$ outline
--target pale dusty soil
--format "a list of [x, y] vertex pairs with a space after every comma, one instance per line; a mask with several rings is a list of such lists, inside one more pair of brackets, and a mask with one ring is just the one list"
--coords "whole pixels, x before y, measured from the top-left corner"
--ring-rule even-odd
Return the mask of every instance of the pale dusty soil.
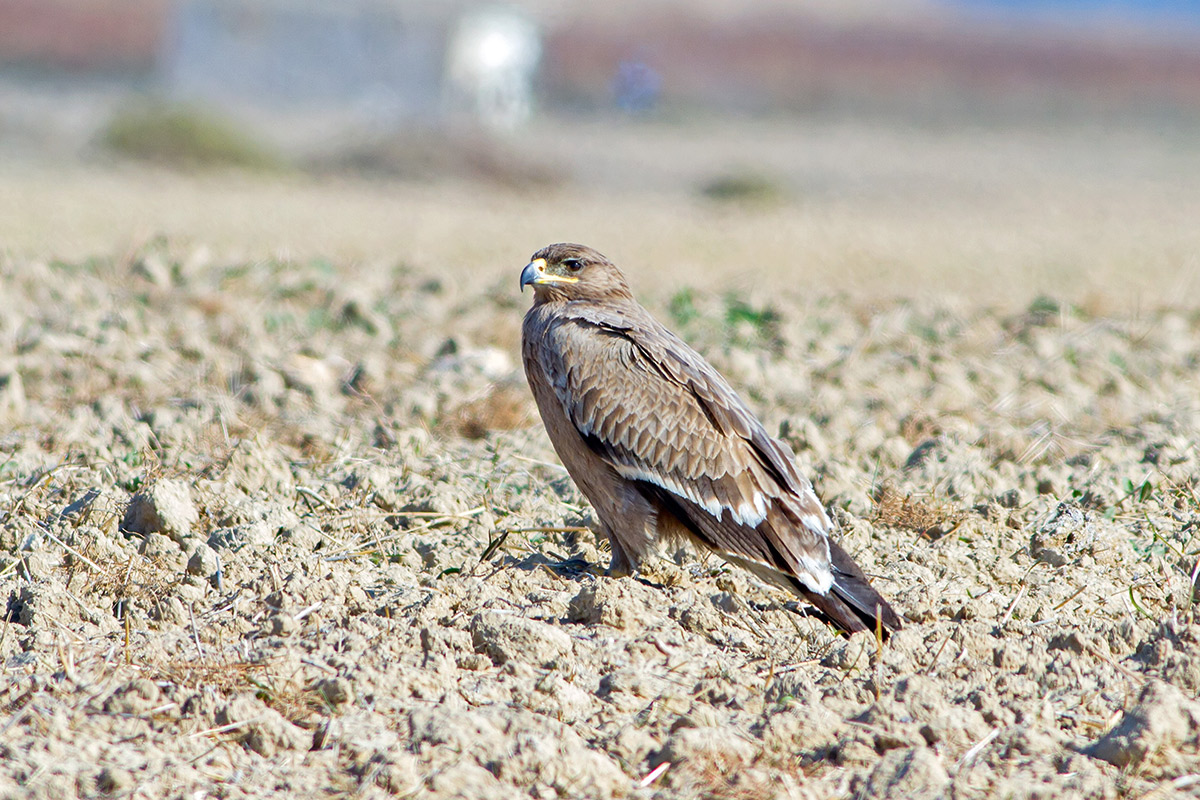
[[647, 263], [628, 265], [648, 304], [716, 363], [792, 447], [840, 525], [842, 540], [908, 622], [882, 649], [870, 636], [841, 639], [782, 596], [715, 560], [667, 552], [635, 579], [604, 578], [605, 545], [587, 530], [591, 511], [558, 464], [536, 417], [516, 358], [523, 299], [514, 278], [542, 237], [494, 254], [495, 277], [451, 281], [436, 259], [402, 250], [396, 264], [337, 258], [226, 259], [191, 245], [150, 241], [117, 256], [62, 262], [22, 254], [0, 260], [0, 593], [8, 610], [0, 632], [0, 797], [799, 797], [1194, 797], [1200, 765], [1200, 632], [1194, 587], [1200, 550], [1200, 392], [1200, 314], [1192, 301], [1111, 313], [1022, 293], [962, 300], [935, 293], [920, 301], [784, 287], [772, 294], [685, 291], [687, 269], [655, 284]]
[[[1194, 589], [1200, 552], [1200, 368], [1198, 139], [1187, 132], [1095, 127], [994, 132], [800, 123], [675, 130], [664, 124], [616, 128], [548, 120], [507, 146], [563, 172], [558, 184], [498, 186], [464, 179], [417, 183], [163, 172], [131, 167], [0, 164], [0, 599], [0, 797], [231, 797], [1138, 797], [1194, 796], [1200, 786], [1200, 635]], [[844, 641], [789, 601], [715, 560], [667, 552], [636, 579], [608, 580], [587, 505], [554, 459], [519, 371], [517, 273], [532, 250], [561, 238], [586, 242], [617, 258], [648, 305], [715, 362], [793, 449], [840, 525], [842, 540], [909, 622], [882, 650], [868, 635]], [[727, 174], [772, 175], [781, 197], [742, 206], [699, 198], [703, 182]]]

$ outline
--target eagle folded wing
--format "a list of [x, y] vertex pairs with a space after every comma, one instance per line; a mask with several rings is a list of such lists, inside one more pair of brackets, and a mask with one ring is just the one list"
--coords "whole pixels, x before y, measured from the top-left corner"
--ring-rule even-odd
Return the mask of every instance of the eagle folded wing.
[[565, 412], [592, 451], [671, 513], [708, 547], [778, 582], [781, 576], [794, 575], [811, 591], [826, 593], [831, 584], [828, 520], [808, 482], [797, 473], [785, 447], [771, 438], [733, 390], [697, 353], [664, 329], [631, 329], [578, 318], [556, 326], [550, 334], [556, 341], [542, 352], [568, 354], [570, 358], [543, 365]]

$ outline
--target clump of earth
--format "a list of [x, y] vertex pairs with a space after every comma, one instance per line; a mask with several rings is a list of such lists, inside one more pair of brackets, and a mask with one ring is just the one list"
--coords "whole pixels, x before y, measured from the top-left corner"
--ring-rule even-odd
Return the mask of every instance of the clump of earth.
[[838, 525], [840, 539], [906, 621], [886, 644], [867, 634], [843, 638], [787, 596], [710, 556], [665, 550], [632, 578], [606, 578], [607, 550], [586, 503], [556, 460], [519, 371], [519, 328], [525, 305], [514, 284], [451, 287], [405, 265], [330, 265], [324, 262], [222, 263], [157, 244], [130, 255], [75, 264], [0, 260], [0, 662], [0, 797], [428, 797], [1117, 797], [1196, 792], [1200, 758], [1200, 625], [1196, 615], [1200, 522], [1200, 312], [1182, 305], [1107, 317], [1042, 296], [1005, 309], [941, 297], [857, 303], [853, 297], [802, 294], [644, 297], [645, 303], [719, 367], [768, 425], [790, 443]]

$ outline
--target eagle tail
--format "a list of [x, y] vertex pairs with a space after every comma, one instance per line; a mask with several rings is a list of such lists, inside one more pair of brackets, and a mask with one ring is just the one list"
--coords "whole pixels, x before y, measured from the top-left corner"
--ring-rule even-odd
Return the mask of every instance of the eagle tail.
[[719, 551], [723, 558], [746, 569], [765, 581], [798, 595], [815, 607], [817, 615], [838, 629], [847, 633], [876, 630], [877, 622], [881, 623], [883, 639], [887, 639], [891, 633], [903, 627], [899, 617], [888, 603], [877, 593], [857, 566], [842, 549], [830, 541], [833, 580], [830, 590], [824, 594], [811, 590], [791, 572], [767, 566], [759, 561], [747, 559], [727, 551]]
[[898, 615], [871, 585], [863, 571], [837, 543], [828, 539], [832, 582], [829, 590], [823, 594], [811, 589], [798, 577], [795, 563], [791, 564], [771, 543], [773, 537], [762, 530], [742, 526], [742, 531], [761, 536], [772, 552], [771, 563], [761, 558], [750, 557], [721, 542], [722, 529], [718, 520], [695, 504], [649, 482], [640, 481], [636, 484], [645, 497], [659, 505], [658, 530], [664, 534], [672, 520], [699, 546], [716, 552], [728, 561], [746, 569], [765, 581], [802, 597], [814, 606], [834, 626], [845, 632], [874, 631], [881, 624], [884, 639], [903, 626]]
[[875, 630], [879, 627], [885, 640], [890, 633], [901, 629], [902, 624], [897, 614], [870, 584], [862, 570], [839, 545], [831, 540], [829, 544], [833, 582], [828, 594], [819, 594], [797, 583], [801, 595], [813, 605], [836, 626], [849, 633]]

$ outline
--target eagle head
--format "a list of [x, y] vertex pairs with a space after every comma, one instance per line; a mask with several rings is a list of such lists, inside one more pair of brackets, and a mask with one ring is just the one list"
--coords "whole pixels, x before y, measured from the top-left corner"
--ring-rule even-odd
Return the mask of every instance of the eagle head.
[[569, 243], [556, 243], [543, 248], [534, 254], [521, 273], [519, 287], [534, 286], [536, 303], [552, 300], [611, 300], [632, 297], [629, 288], [622, 272], [602, 254], [584, 245]]

